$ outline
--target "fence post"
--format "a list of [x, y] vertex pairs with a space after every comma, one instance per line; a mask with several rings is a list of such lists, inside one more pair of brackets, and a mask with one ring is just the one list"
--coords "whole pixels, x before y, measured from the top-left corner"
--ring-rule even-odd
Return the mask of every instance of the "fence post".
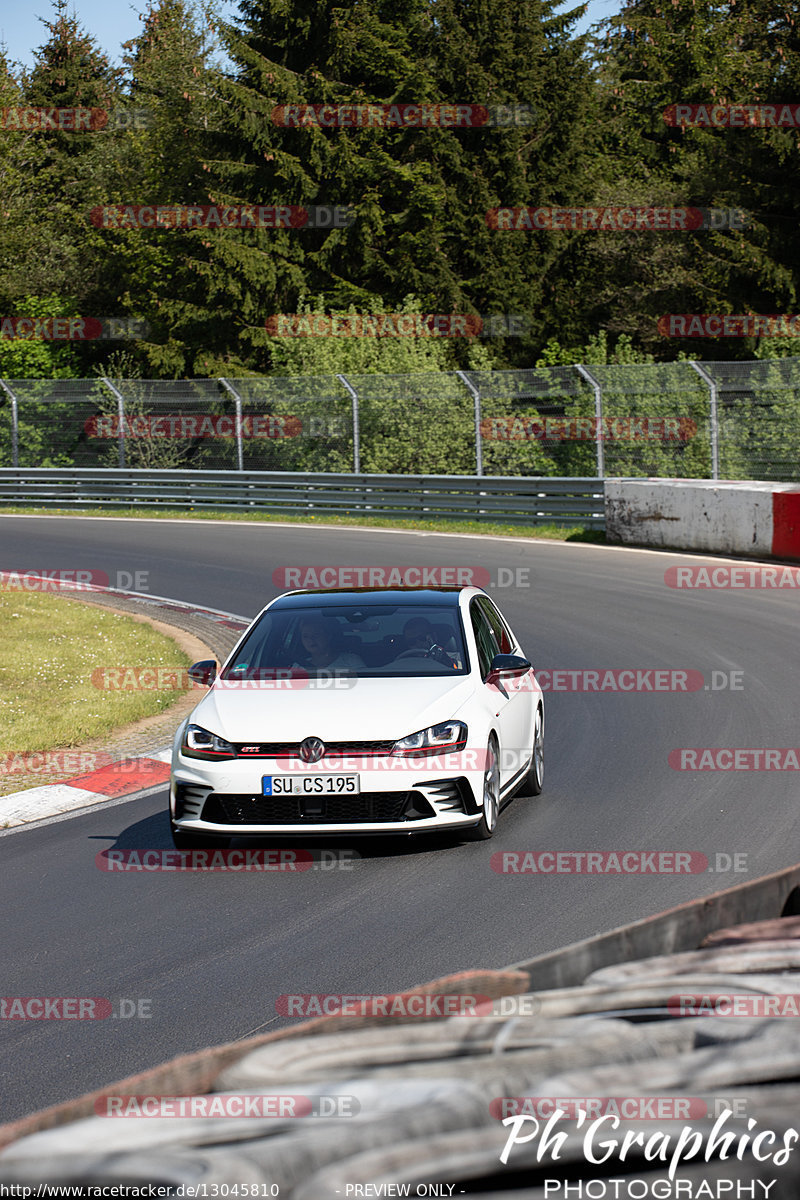
[[235, 421], [237, 450], [238, 470], [243, 472], [243, 441], [242, 418], [242, 403], [241, 396], [225, 378], [219, 377], [218, 382], [233, 396], [235, 403]]
[[119, 457], [119, 468], [125, 468], [125, 444], [124, 421], [124, 399], [121, 393], [110, 381], [107, 377], [101, 377], [102, 380], [113, 394], [117, 400], [119, 431], [118, 435]]
[[336, 377], [342, 384], [348, 392], [352, 400], [353, 444], [353, 468], [354, 474], [360, 474], [361, 469], [360, 464], [360, 436], [359, 403], [357, 392], [343, 374], [337, 374]]
[[18, 404], [16, 395], [4, 380], [0, 379], [0, 384], [9, 397], [11, 402], [12, 428], [12, 466], [17, 469], [18, 465]]
[[707, 384], [709, 388], [709, 409], [711, 452], [712, 465], [711, 470], [711, 480], [719, 480], [719, 437], [717, 391], [716, 382], [701, 368], [697, 362], [690, 360], [689, 363]]
[[475, 446], [476, 460], [476, 476], [483, 476], [483, 462], [481, 420], [481, 398], [479, 389], [473, 384], [464, 371], [458, 370], [455, 374], [464, 384], [472, 395], [474, 403]]
[[602, 479], [605, 477], [604, 448], [602, 388], [600, 384], [585, 367], [579, 364], [573, 364], [574, 367], [593, 389], [595, 397], [595, 412], [597, 444], [597, 476]]

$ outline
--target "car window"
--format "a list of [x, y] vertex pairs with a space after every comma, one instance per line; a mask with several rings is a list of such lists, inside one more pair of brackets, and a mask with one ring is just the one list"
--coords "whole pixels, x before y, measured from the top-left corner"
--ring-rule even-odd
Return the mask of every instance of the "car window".
[[445, 606], [396, 603], [384, 604], [304, 606], [273, 609], [257, 623], [222, 674], [225, 679], [270, 678], [276, 673], [298, 671], [313, 675], [340, 672], [362, 676], [394, 677], [467, 673], [468, 664], [459, 612], [454, 605]]
[[477, 602], [473, 600], [470, 610], [472, 624], [477, 644], [480, 672], [483, 679], [489, 672], [491, 663], [496, 654], [500, 652], [498, 642], [484, 613]]
[[513, 639], [503, 619], [489, 598], [479, 597], [476, 602], [481, 611], [485, 615], [494, 635], [500, 653], [513, 653]]

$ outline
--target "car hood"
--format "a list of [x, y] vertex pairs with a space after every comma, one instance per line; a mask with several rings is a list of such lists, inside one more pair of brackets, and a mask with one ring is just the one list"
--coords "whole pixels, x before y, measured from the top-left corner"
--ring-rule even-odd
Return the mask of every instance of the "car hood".
[[317, 736], [328, 742], [396, 740], [433, 724], [452, 719], [471, 694], [474, 684], [469, 676], [452, 677], [445, 676], [426, 678], [359, 678], [348, 688], [310, 686], [294, 689], [251, 686], [240, 689], [215, 685], [193, 711], [189, 719], [230, 742], [299, 741], [308, 736]]

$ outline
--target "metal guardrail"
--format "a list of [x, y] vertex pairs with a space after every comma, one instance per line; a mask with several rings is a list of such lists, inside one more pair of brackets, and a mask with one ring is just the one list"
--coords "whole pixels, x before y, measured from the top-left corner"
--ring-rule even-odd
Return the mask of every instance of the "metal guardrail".
[[56, 508], [126, 508], [258, 511], [279, 514], [322, 514], [407, 519], [450, 519], [525, 525], [561, 524], [604, 530], [604, 482], [596, 478], [510, 477], [503, 476], [320, 474], [286, 472], [119, 469], [1, 469], [0, 474], [0, 506], [20, 505]]

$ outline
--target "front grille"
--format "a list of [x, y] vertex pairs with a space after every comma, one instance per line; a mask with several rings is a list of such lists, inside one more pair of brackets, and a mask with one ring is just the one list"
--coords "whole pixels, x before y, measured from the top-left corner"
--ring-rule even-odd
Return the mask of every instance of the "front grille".
[[209, 796], [203, 809], [202, 819], [211, 823], [241, 826], [262, 825], [339, 823], [412, 821], [435, 815], [434, 810], [419, 792], [369, 792], [356, 795], [311, 797], [297, 796], [284, 796], [278, 797], [213, 794]]
[[[238, 756], [247, 758], [258, 757], [281, 759], [290, 758], [300, 759], [300, 742], [267, 742], [259, 743], [253, 742], [236, 744], [235, 749]], [[329, 755], [338, 757], [347, 756], [378, 756], [390, 754], [395, 741], [366, 741], [364, 742], [335, 742], [325, 743], [325, 754], [322, 760]], [[247, 746], [247, 754], [243, 751]]]

